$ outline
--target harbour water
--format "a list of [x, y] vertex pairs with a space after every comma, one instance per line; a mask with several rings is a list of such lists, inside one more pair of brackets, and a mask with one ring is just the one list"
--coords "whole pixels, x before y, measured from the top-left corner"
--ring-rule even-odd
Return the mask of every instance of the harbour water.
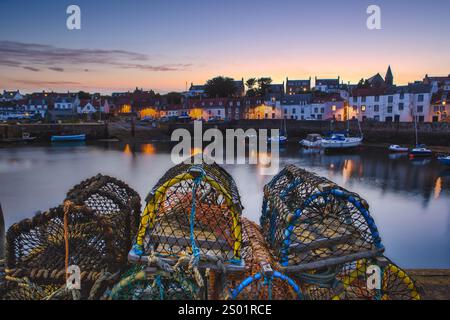
[[[280, 149], [281, 166], [294, 164], [328, 178], [350, 190], [358, 193], [370, 203], [370, 211], [380, 231], [387, 256], [403, 267], [410, 268], [450, 268], [450, 169], [443, 166], [434, 159], [411, 161], [405, 155], [390, 154], [382, 147], [363, 147], [359, 152], [331, 154], [303, 149], [295, 143]], [[50, 145], [4, 148], [0, 150], [0, 202], [5, 213], [6, 227], [22, 219], [32, 217], [37, 210], [42, 211], [62, 203], [66, 192], [75, 184], [98, 173], [110, 175], [125, 181], [140, 194], [142, 199], [167, 169], [172, 166], [170, 158], [171, 147], [168, 143], [137, 144], [133, 145], [119, 143]], [[244, 215], [255, 221], [259, 220], [261, 208], [263, 187], [272, 177], [261, 175], [261, 168], [256, 165], [223, 165], [234, 178], [240, 191], [244, 208]]]

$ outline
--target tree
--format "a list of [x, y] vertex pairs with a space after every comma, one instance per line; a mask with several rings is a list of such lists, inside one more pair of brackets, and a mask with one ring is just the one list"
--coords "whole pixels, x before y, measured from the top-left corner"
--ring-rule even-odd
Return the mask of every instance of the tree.
[[257, 79], [255, 78], [249, 78], [245, 83], [247, 87], [247, 91], [246, 95], [250, 97], [256, 96], [257, 92], [255, 88], [255, 87], [257, 83]]
[[90, 94], [86, 92], [82, 91], [79, 91], [78, 94], [78, 98], [81, 100], [89, 100], [90, 98]]
[[267, 93], [268, 87], [272, 82], [272, 79], [269, 77], [262, 77], [257, 80], [258, 86], [258, 92], [261, 96]]
[[168, 104], [181, 104], [181, 100], [182, 96], [180, 93], [176, 92], [169, 92], [163, 97], [165, 97]]
[[205, 86], [205, 93], [211, 98], [217, 97], [222, 98], [232, 96], [236, 91], [236, 87], [233, 79], [228, 77], [219, 76], [212, 79], [208, 80]]

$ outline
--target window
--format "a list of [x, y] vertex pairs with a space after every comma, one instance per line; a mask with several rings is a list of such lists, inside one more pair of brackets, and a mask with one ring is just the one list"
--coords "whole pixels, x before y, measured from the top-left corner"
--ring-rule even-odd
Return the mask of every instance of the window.
[[404, 103], [399, 103], [398, 108], [399, 111], [403, 111], [404, 109]]
[[320, 113], [318, 116], [317, 114], [317, 119], [320, 120], [322, 120], [322, 116]]
[[392, 106], [388, 106], [387, 111], [388, 113], [392, 113], [393, 109], [393, 107]]
[[392, 103], [393, 101], [393, 96], [388, 96], [388, 103]]
[[423, 94], [419, 94], [418, 97], [418, 102], [423, 102], [424, 100], [424, 95]]
[[296, 113], [296, 109], [294, 109], [296, 108], [292, 109], [292, 113], [295, 114]]
[[220, 115], [221, 115], [221, 110], [218, 110], [217, 114]]
[[404, 99], [404, 93], [402, 93], [404, 92], [400, 93], [400, 99]]
[[381, 116], [378, 115], [374, 116], [374, 120], [377, 121], [381, 120], [380, 119], [380, 117]]
[[366, 111], [366, 106], [364, 105], [361, 106], [361, 111], [364, 112]]
[[336, 111], [337, 107], [336, 109], [336, 105], [333, 105], [332, 107], [332, 111]]
[[364, 96], [362, 97], [361, 98], [361, 102], [366, 102], [366, 97]]
[[419, 116], [418, 119], [419, 122], [424, 122], [424, 116]]
[[417, 106], [417, 111], [418, 113], [422, 113], [423, 111], [423, 106], [421, 105], [419, 106]]
[[317, 107], [314, 109], [314, 113], [318, 113], [318, 108]]
[[378, 95], [374, 97], [374, 100], [375, 102], [379, 102], [380, 98]]
[[322, 106], [321, 111], [322, 114], [325, 113], [325, 110]]
[[357, 103], [358, 97], [353, 97], [353, 101], [356, 103]]
[[385, 121], [388, 122], [392, 122], [392, 117], [390, 116], [388, 117], [386, 117]]
[[379, 105], [374, 105], [374, 112], [379, 112]]

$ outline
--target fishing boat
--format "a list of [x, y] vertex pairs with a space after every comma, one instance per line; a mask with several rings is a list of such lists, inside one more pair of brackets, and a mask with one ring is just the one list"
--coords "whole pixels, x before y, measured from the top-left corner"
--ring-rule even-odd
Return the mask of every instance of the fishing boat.
[[415, 148], [411, 149], [410, 153], [409, 153], [411, 157], [428, 157], [432, 156], [432, 152], [431, 150], [426, 148], [425, 145], [417, 145]]
[[432, 151], [426, 148], [426, 146], [422, 144], [419, 144], [418, 134], [417, 121], [417, 116], [414, 116], [414, 125], [415, 133], [416, 147], [411, 149], [409, 153], [410, 158], [419, 157], [431, 157], [432, 155]]
[[349, 149], [358, 147], [362, 144], [363, 138], [361, 137], [348, 137], [344, 134], [333, 134], [328, 138], [322, 139], [321, 143], [321, 147], [325, 149]]
[[280, 134], [279, 136], [275, 136], [268, 138], [268, 140], [269, 142], [278, 141], [279, 144], [283, 144], [287, 142], [288, 140], [287, 134], [286, 119], [284, 119], [283, 118], [282, 127], [280, 130]]
[[402, 147], [398, 145], [390, 145], [389, 147], [389, 151], [392, 152], [399, 152], [401, 153], [410, 151], [408, 147]]
[[309, 148], [319, 148], [321, 147], [322, 137], [320, 134], [308, 134], [306, 138], [298, 142], [304, 147]]
[[441, 155], [443, 156], [439, 156], [438, 159], [439, 162], [444, 165], [450, 166], [450, 155]]
[[81, 134], [79, 135], [63, 135], [59, 136], [55, 135], [51, 136], [51, 141], [53, 142], [57, 142], [76, 141], [84, 141], [86, 140], [86, 136], [85, 134]]

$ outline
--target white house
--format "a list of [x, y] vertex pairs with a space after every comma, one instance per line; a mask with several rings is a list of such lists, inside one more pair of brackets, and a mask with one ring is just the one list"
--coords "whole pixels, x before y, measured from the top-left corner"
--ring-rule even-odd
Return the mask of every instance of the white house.
[[95, 108], [91, 102], [88, 102], [84, 104], [80, 104], [77, 109], [77, 113], [82, 114], [92, 114], [97, 112], [98, 111], [97, 108]]
[[43, 118], [48, 110], [48, 104], [46, 100], [42, 99], [31, 99], [25, 107], [25, 110], [29, 113], [30, 113], [36, 114], [37, 113]]
[[3, 92], [2, 99], [4, 101], [17, 101], [23, 99], [23, 95], [21, 94], [20, 94], [19, 90], [13, 91], [8, 91], [4, 90]]
[[348, 102], [359, 120], [371, 119], [384, 122], [409, 122], [413, 121], [415, 115], [419, 122], [431, 122], [431, 113], [430, 106], [432, 94], [432, 86], [427, 84], [416, 83], [405, 86], [394, 86], [386, 88], [369, 88], [355, 89], [352, 94]]

